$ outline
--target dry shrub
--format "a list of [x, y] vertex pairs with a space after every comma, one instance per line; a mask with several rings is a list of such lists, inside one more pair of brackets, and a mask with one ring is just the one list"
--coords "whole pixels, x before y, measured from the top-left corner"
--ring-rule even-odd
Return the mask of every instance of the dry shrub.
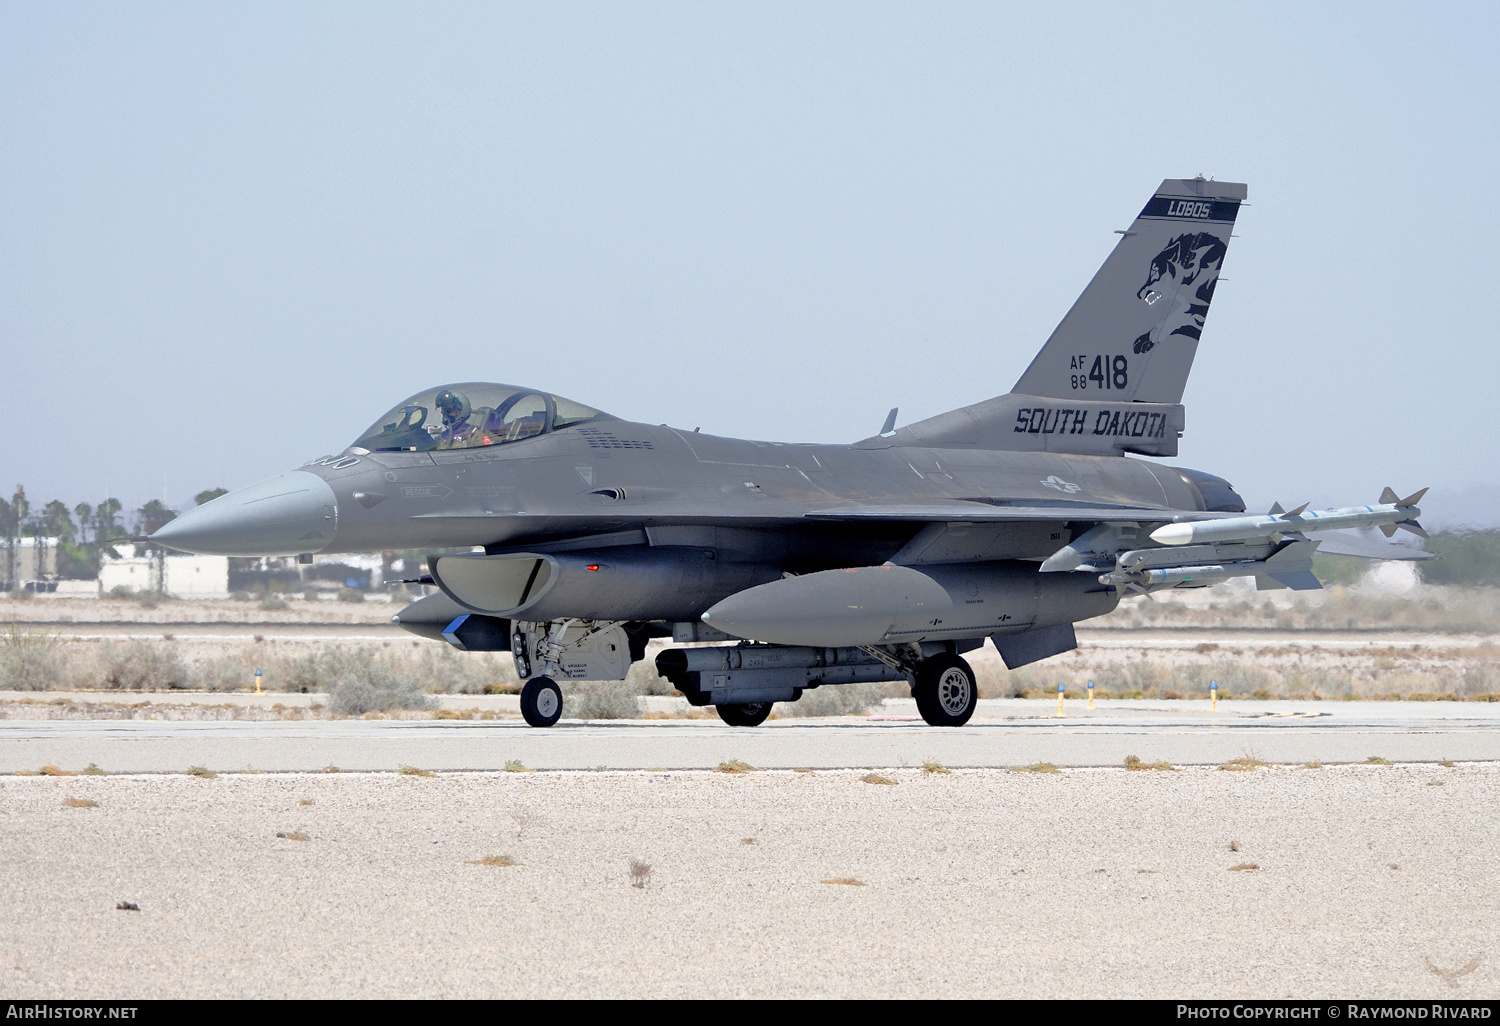
[[1124, 761], [1125, 768], [1129, 771], [1174, 771], [1175, 767], [1166, 761], [1158, 761], [1150, 763], [1145, 762], [1135, 755], [1128, 755]]
[[883, 701], [886, 696], [885, 685], [877, 683], [855, 683], [853, 684], [830, 685], [804, 690], [800, 699], [796, 702], [779, 704], [778, 709], [784, 715], [792, 717], [837, 716], [863, 715]]
[[181, 658], [175, 643], [130, 642], [106, 642], [98, 655], [99, 674], [105, 687], [129, 690], [160, 690], [191, 687], [191, 674]]
[[192, 686], [201, 690], [223, 692], [254, 687], [256, 666], [246, 653], [238, 652], [228, 655], [206, 659], [192, 669], [191, 676]]
[[635, 694], [645, 696], [669, 696], [677, 693], [673, 685], [667, 680], [659, 675], [656, 669], [654, 658], [649, 653], [645, 658], [632, 664], [627, 674], [625, 683], [630, 686]]
[[866, 884], [855, 878], [832, 878], [819, 881], [823, 884], [827, 885], [850, 886], [862, 887]]
[[896, 785], [897, 781], [875, 773], [870, 773], [860, 778], [862, 782], [869, 784], [886, 785]]
[[18, 631], [13, 625], [4, 634], [0, 634], [0, 689], [23, 691], [43, 691], [62, 687], [66, 676], [66, 661], [61, 642], [55, 636]]
[[338, 716], [359, 716], [374, 712], [385, 712], [397, 709], [430, 709], [434, 704], [413, 677], [361, 650], [335, 650], [315, 656], [312, 666], [302, 667], [303, 671], [320, 673], [330, 698], [329, 711]]
[[628, 681], [607, 681], [603, 682], [570, 682], [564, 695], [563, 717], [581, 719], [632, 719], [640, 716], [640, 707], [635, 690]]
[[518, 864], [515, 859], [507, 855], [495, 855], [473, 860], [469, 860], [467, 864], [495, 867], [510, 867]]
[[715, 768], [716, 772], [731, 774], [740, 774], [749, 773], [754, 771], [754, 767], [742, 760], [734, 759], [722, 761]]
[[425, 644], [414, 647], [403, 647], [390, 656], [390, 661], [424, 684], [426, 690], [443, 693], [480, 694], [518, 690], [520, 683], [514, 669], [513, 661], [506, 653], [464, 653], [448, 645]]
[[64, 798], [64, 806], [72, 808], [94, 808], [98, 807], [98, 803], [92, 799], [73, 797]]

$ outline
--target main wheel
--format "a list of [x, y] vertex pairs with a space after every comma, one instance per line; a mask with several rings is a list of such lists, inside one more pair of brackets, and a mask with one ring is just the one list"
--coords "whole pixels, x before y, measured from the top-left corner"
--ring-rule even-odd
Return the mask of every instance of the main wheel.
[[765, 702], [746, 704], [719, 704], [715, 708], [722, 721], [731, 726], [744, 727], [758, 726], [768, 718], [774, 703]]
[[953, 654], [939, 654], [919, 664], [914, 692], [918, 710], [927, 724], [935, 726], [962, 726], [972, 717], [977, 701], [977, 687], [973, 671], [965, 660]]
[[523, 718], [531, 727], [549, 727], [555, 724], [562, 714], [563, 700], [559, 686], [550, 677], [540, 676], [527, 681], [522, 689], [520, 697], [520, 707]]

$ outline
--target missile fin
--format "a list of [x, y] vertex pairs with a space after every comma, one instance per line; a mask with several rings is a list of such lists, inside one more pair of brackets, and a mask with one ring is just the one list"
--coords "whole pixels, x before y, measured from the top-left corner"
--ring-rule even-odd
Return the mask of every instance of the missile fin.
[[1285, 511], [1279, 501], [1273, 503], [1272, 507], [1268, 511], [1268, 515], [1282, 515]]
[[1292, 590], [1319, 590], [1323, 587], [1320, 582], [1310, 570], [1299, 570], [1297, 571], [1282, 571], [1274, 573], [1268, 575]]
[[1397, 528], [1395, 524], [1388, 523], [1379, 525], [1379, 529], [1388, 539], [1395, 535]]
[[1304, 502], [1303, 504], [1285, 514], [1286, 517], [1294, 517], [1299, 516], [1306, 511], [1310, 504], [1310, 502]]
[[1399, 522], [1393, 526], [1415, 534], [1424, 539], [1429, 537], [1428, 533], [1416, 520], [1407, 520]]
[[1398, 504], [1398, 496], [1390, 486], [1386, 486], [1382, 492], [1379, 501], [1382, 504]]
[[1424, 488], [1416, 492], [1411, 495], [1396, 502], [1396, 505], [1403, 507], [1412, 506], [1416, 504], [1425, 494], [1430, 488]]

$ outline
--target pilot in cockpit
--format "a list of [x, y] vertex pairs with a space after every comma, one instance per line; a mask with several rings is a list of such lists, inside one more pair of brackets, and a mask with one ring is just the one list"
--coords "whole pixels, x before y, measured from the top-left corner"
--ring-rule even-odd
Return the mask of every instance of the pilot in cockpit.
[[476, 444], [476, 436], [483, 428], [489, 409], [472, 410], [466, 395], [445, 388], [436, 395], [434, 404], [441, 415], [441, 425], [437, 434], [437, 449], [464, 448]]

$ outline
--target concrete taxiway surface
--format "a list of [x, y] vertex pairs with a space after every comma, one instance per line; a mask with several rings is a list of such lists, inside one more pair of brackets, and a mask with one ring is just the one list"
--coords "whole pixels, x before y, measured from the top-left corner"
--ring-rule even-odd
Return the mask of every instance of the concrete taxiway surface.
[[[1415, 998], [1461, 1002], [1500, 996], [1500, 822], [1495, 817], [1500, 765], [1137, 772], [1114, 769], [1054, 773], [886, 771], [886, 783], [865, 783], [865, 771], [721, 773], [241, 774], [217, 776], [0, 777], [0, 992], [29, 997], [896, 997]], [[553, 734], [575, 745], [602, 732], [582, 727]]]
[[[774, 720], [752, 729], [726, 727], [715, 720], [564, 721], [549, 729], [532, 729], [513, 717], [486, 721], [408, 720], [195, 721], [191, 720], [0, 720], [0, 773], [33, 770], [45, 764], [75, 769], [94, 763], [111, 772], [178, 772], [196, 764], [219, 770], [308, 771], [334, 765], [346, 770], [392, 770], [401, 765], [447, 770], [494, 770], [515, 759], [536, 769], [708, 769], [729, 758], [764, 768], [901, 767], [935, 760], [949, 767], [1004, 767], [1046, 762], [1061, 766], [1119, 766], [1128, 755], [1180, 765], [1213, 765], [1244, 756], [1277, 763], [1354, 763], [1376, 757], [1405, 762], [1500, 760], [1500, 703], [1225, 701], [1215, 713], [1206, 702], [1101, 701], [1092, 713], [1075, 701], [1066, 718], [1055, 718], [1055, 701], [1006, 699], [981, 702], [980, 714], [964, 728], [931, 728], [920, 722], [910, 700], [887, 702], [883, 716]], [[481, 705], [481, 697], [452, 696], [458, 706]]]

